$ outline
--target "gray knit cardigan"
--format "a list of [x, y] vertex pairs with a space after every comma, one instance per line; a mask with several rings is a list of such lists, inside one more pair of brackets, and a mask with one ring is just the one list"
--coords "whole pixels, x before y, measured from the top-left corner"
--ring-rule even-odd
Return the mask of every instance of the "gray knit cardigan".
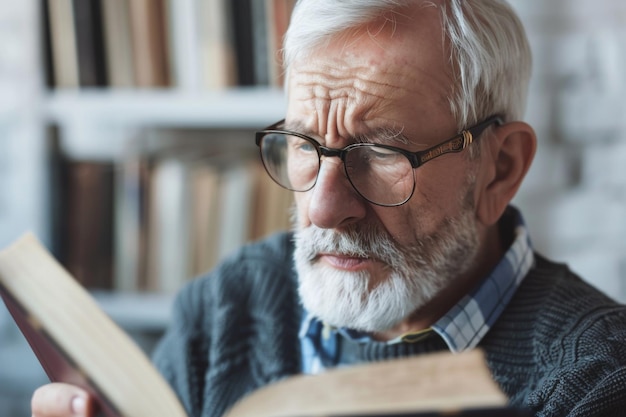
[[[302, 312], [298, 300], [292, 260], [293, 247], [290, 234], [281, 234], [243, 248], [224, 262], [213, 272], [192, 282], [181, 291], [175, 304], [173, 322], [155, 351], [154, 362], [178, 394], [190, 417], [219, 417], [236, 401], [252, 390], [300, 371], [300, 349], [298, 334]], [[537, 255], [537, 262], [504, 312], [480, 344], [485, 351], [492, 374], [514, 405], [527, 407], [537, 416], [626, 416], [626, 309], [581, 280], [563, 265], [552, 263]], [[446, 348], [439, 338], [430, 338], [423, 343], [388, 346], [382, 343], [365, 344], [361, 350], [362, 360], [369, 361], [415, 354]]]

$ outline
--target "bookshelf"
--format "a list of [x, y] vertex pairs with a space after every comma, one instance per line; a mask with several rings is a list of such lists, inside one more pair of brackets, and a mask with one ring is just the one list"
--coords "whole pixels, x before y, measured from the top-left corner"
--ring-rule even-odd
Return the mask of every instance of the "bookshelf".
[[[43, 0], [42, 7], [47, 88], [42, 95], [43, 124], [49, 131], [53, 149], [51, 245], [63, 264], [87, 287], [132, 293], [143, 292], [174, 292], [187, 280], [202, 273], [242, 243], [288, 227], [287, 193], [268, 188], [260, 171], [252, 132], [283, 117], [286, 105], [278, 50], [295, 0], [84, 0]], [[282, 223], [270, 218], [273, 212], [284, 218]], [[88, 271], [98, 271], [99, 277], [91, 279]]]

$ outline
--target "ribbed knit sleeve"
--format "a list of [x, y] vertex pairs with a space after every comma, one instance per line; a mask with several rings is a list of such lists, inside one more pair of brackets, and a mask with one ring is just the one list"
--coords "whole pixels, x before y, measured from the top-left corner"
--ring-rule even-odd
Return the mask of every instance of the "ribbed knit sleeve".
[[537, 266], [533, 269], [496, 325], [485, 339], [482, 347], [486, 349], [494, 377], [510, 397], [513, 404], [525, 406], [534, 412], [535, 416], [579, 416], [626, 416], [626, 308], [618, 304], [582, 280], [562, 265], [549, 262], [539, 256]]
[[260, 243], [245, 247], [226, 260], [213, 272], [192, 282], [181, 291], [176, 300], [172, 323], [155, 352], [153, 361], [178, 394], [190, 417], [220, 416], [236, 401], [249, 392], [270, 382], [299, 372], [300, 362], [298, 335], [300, 312], [292, 267], [289, 235], [282, 234]]

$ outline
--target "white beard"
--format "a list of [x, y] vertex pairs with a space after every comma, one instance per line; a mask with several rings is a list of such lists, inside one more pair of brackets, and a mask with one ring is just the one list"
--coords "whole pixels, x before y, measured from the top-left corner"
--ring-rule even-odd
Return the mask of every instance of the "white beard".
[[[322, 229], [312, 226], [295, 231], [295, 264], [299, 279], [299, 295], [306, 310], [328, 324], [366, 332], [380, 332], [390, 329], [424, 305], [455, 280], [461, 272], [465, 272], [475, 257], [478, 249], [478, 236], [473, 210], [465, 206], [458, 219], [445, 219], [436, 233], [422, 237], [410, 246], [404, 247], [395, 242], [381, 226], [354, 225], [340, 232], [330, 229]], [[319, 253], [330, 253], [377, 259], [385, 265], [387, 277], [373, 276], [367, 271], [352, 272], [333, 268], [316, 260]]]

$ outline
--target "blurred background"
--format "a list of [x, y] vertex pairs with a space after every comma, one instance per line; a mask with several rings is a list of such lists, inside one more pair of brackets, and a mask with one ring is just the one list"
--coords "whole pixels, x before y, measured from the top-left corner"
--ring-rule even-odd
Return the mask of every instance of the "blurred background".
[[[285, 212], [291, 197], [268, 182], [257, 163], [251, 132], [281, 118], [285, 105], [280, 88], [282, 81], [276, 53], [293, 0], [0, 0], [0, 247], [7, 245], [26, 231], [33, 231], [81, 283], [93, 292], [105, 310], [149, 353], [168, 319], [172, 294], [182, 283], [214, 265], [219, 258], [243, 242], [288, 227]], [[626, 103], [626, 3], [621, 0], [511, 0], [526, 26], [535, 56], [526, 120], [535, 127], [539, 140], [537, 157], [515, 201], [526, 217], [536, 249], [554, 259], [565, 262], [589, 281], [620, 301], [626, 301]], [[47, 379], [5, 309], [0, 309], [0, 411], [7, 417], [28, 416], [31, 391]]]

